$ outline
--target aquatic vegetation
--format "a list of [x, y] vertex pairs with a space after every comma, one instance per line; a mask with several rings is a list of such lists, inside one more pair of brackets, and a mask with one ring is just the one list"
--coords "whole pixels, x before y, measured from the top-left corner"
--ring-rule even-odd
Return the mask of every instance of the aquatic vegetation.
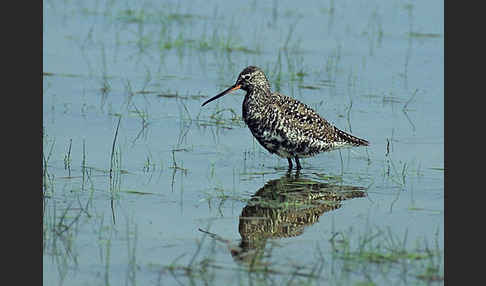
[[[43, 10], [43, 109], [41, 166], [42, 186], [43, 285], [134, 285], [377, 285], [444, 284], [443, 197], [445, 168], [443, 162], [443, 33], [441, 25], [429, 19], [440, 19], [441, 4], [385, 2], [337, 2], [306, 4], [290, 2], [284, 7], [280, 1], [225, 2], [191, 5], [183, 1], [67, 1], [47, 0]], [[369, 148], [331, 153], [305, 160], [303, 172], [287, 173], [287, 160], [270, 156], [246, 128], [241, 111], [241, 91], [225, 102], [201, 108], [202, 103], [218, 93], [221, 87], [233, 84], [237, 73], [249, 64], [263, 67], [273, 89], [304, 102], [348, 132], [362, 130], [371, 144]]]

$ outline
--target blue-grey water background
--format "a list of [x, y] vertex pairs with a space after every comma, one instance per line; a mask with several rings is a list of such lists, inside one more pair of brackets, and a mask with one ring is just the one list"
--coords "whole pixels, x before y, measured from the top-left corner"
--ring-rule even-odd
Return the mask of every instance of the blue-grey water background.
[[[233, 268], [239, 267], [223, 243], [199, 243], [204, 234], [197, 229], [206, 229], [237, 244], [240, 238], [238, 230], [239, 217], [247, 199], [269, 181], [285, 176], [287, 161], [270, 154], [259, 145], [241, 119], [242, 90], [202, 107], [200, 103], [233, 84], [240, 71], [248, 65], [259, 65], [266, 73], [273, 89], [306, 103], [339, 128], [371, 141], [370, 146], [327, 153], [303, 160], [302, 175], [312, 179], [340, 178], [342, 184], [366, 187], [368, 196], [345, 201], [341, 208], [323, 215], [299, 236], [273, 240], [272, 261], [283, 269], [289, 265], [304, 265], [315, 261], [316, 246], [326, 255], [330, 252], [329, 240], [333, 233], [351, 231], [356, 237], [370, 229], [389, 230], [400, 238], [406, 236], [406, 244], [411, 247], [424, 240], [443, 249], [444, 211], [444, 112], [444, 26], [442, 1], [171, 1], [43, 1], [43, 148], [48, 174], [45, 178], [43, 277], [44, 285], [123, 285], [127, 284], [162, 285], [178, 284], [177, 279], [162, 272], [171, 263], [188, 264], [200, 246], [202, 255], [211, 250], [214, 265], [226, 266], [216, 272], [215, 284], [224, 285], [235, 280]], [[343, 284], [366, 280], [361, 274], [350, 272]], [[389, 281], [375, 273], [373, 282], [385, 286]], [[392, 274], [388, 277], [396, 284], [405, 283], [402, 276]], [[113, 157], [113, 141], [119, 118], [120, 122]], [[114, 163], [118, 169], [110, 180], [109, 168]]]

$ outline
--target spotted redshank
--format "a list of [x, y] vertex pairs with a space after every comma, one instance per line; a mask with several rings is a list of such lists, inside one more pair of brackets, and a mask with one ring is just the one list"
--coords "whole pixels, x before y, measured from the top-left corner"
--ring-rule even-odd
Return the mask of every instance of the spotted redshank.
[[355, 146], [369, 146], [369, 141], [358, 138], [339, 129], [331, 124], [312, 109], [303, 103], [295, 99], [276, 92], [271, 92], [270, 85], [263, 71], [255, 66], [247, 66], [239, 75], [235, 84], [217, 95], [204, 102], [202, 106], [240, 88], [246, 92], [242, 106], [242, 117], [253, 135], [262, 146], [270, 152], [288, 160], [289, 170], [292, 169], [292, 158], [295, 159], [297, 171], [302, 169], [299, 158], [311, 157], [319, 153], [334, 150], [339, 148]]

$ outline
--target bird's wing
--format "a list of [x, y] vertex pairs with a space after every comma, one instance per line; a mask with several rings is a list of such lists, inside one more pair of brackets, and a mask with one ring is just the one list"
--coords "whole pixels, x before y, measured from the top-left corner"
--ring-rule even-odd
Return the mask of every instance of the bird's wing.
[[277, 119], [281, 124], [279, 125], [280, 129], [285, 129], [284, 132], [290, 140], [312, 140], [319, 140], [325, 142], [331, 142], [335, 141], [338, 134], [335, 127], [308, 106], [292, 98], [277, 93], [274, 95], [269, 108], [279, 111], [276, 113]]
[[311, 108], [293, 98], [279, 94], [275, 98], [271, 106], [280, 110], [278, 113], [282, 118], [280, 120], [285, 123], [288, 133], [298, 137], [302, 140], [312, 142], [319, 141], [318, 145], [322, 145], [323, 149], [338, 147], [348, 145], [361, 145], [365, 146], [370, 145], [368, 141], [354, 136], [335, 127]]

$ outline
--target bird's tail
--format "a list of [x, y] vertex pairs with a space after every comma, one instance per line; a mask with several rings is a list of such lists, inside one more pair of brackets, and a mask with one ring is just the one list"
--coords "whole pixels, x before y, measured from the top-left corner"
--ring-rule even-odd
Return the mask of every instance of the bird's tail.
[[360, 146], [368, 146], [369, 144], [369, 142], [367, 140], [356, 137], [339, 129], [335, 127], [335, 131], [337, 132], [338, 137], [344, 141], [344, 142], [349, 143], [353, 145]]

